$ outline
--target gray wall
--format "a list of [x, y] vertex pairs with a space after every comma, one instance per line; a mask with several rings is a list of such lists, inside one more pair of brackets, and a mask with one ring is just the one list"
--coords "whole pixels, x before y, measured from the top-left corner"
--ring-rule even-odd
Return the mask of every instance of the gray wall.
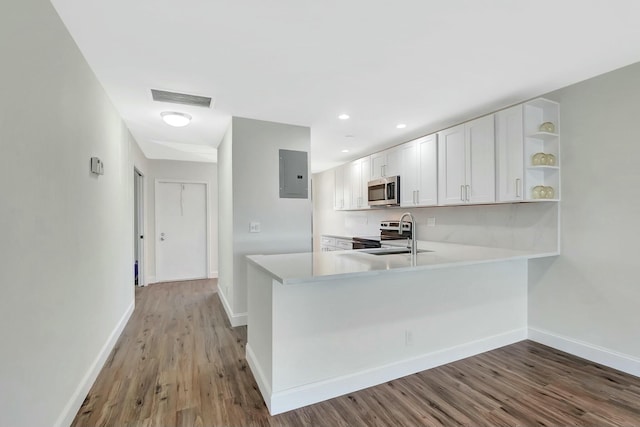
[[640, 200], [639, 196], [640, 180], [640, 64], [635, 64], [560, 90], [545, 96], [561, 103], [562, 152], [562, 173], [561, 234], [562, 256], [554, 260], [532, 262], [530, 266], [529, 317], [530, 326], [557, 335], [635, 357], [640, 359], [640, 322], [638, 272]]
[[217, 164], [213, 163], [179, 161], [167, 160], [153, 160], [148, 160], [148, 172], [145, 176], [145, 183], [146, 191], [145, 198], [146, 206], [145, 215], [147, 235], [145, 250], [146, 271], [148, 282], [153, 283], [156, 279], [155, 245], [157, 241], [157, 233], [155, 229], [155, 180], [164, 179], [182, 181], [207, 182], [208, 188], [209, 216], [208, 220], [210, 249], [209, 247], [209, 264], [210, 268], [209, 275], [216, 278], [218, 274], [218, 223], [217, 219], [218, 205], [218, 187]]
[[[3, 291], [0, 303], [0, 426], [47, 426], [69, 424], [90, 387], [92, 368], [100, 368], [100, 355], [134, 304], [133, 267], [133, 183], [132, 140], [121, 119], [49, 2], [40, 0], [23, 0], [5, 3], [0, 18], [0, 190], [0, 260], [0, 283]], [[89, 172], [91, 156], [99, 156], [105, 163], [105, 175], [97, 177]]]
[[[279, 199], [279, 149], [299, 150], [309, 152], [310, 146], [310, 128], [235, 117], [232, 120], [232, 156], [227, 152], [228, 147], [223, 143], [219, 152], [220, 168], [228, 175], [229, 156], [231, 158], [232, 183], [222, 181], [222, 174], [220, 186], [232, 186], [232, 197], [227, 193], [228, 188], [219, 192], [225, 195], [225, 202], [232, 198], [232, 219], [225, 218], [225, 226], [232, 225], [233, 234], [230, 243], [225, 236], [219, 252], [228, 251], [233, 254], [233, 273], [223, 271], [225, 265], [221, 265], [222, 291], [234, 315], [244, 315], [247, 309], [246, 255], [255, 254], [303, 252], [311, 251], [311, 222], [312, 208], [310, 199]], [[252, 221], [260, 222], [262, 231], [258, 233], [249, 233], [249, 226]], [[224, 289], [230, 285], [234, 287], [230, 293]], [[232, 282], [227, 281], [232, 276]]]

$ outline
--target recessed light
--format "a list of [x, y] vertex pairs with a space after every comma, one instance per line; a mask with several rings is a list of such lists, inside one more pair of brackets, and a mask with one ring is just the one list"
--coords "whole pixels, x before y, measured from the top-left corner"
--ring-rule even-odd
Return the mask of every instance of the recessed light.
[[341, 114], [337, 117], [341, 120], [346, 120], [350, 118], [351, 117], [347, 114], [343, 113], [344, 114]]
[[342, 153], [347, 153], [350, 151], [348, 149], [344, 149], [343, 148]]
[[396, 125], [396, 128], [401, 129], [403, 129], [407, 127], [407, 125], [403, 123], [400, 123]]
[[176, 127], [183, 127], [189, 124], [192, 118], [189, 114], [177, 112], [166, 111], [161, 113], [161, 116], [164, 122], [171, 126]]

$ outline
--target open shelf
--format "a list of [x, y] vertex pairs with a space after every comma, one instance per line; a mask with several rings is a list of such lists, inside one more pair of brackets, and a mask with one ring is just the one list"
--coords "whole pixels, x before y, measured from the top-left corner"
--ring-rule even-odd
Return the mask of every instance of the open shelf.
[[541, 139], [545, 141], [551, 140], [555, 138], [558, 138], [559, 134], [558, 133], [542, 132], [535, 132], [528, 135], [527, 134], [527, 138], [530, 138]]
[[528, 166], [525, 168], [530, 169], [543, 169], [554, 170], [558, 170], [560, 169], [559, 166], [540, 165], [531, 165], [533, 166]]

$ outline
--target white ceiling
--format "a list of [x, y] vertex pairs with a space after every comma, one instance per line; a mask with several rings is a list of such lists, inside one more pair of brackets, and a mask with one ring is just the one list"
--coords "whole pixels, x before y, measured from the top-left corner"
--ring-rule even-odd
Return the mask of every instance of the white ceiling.
[[[51, 0], [147, 157], [214, 161], [217, 147], [233, 115], [311, 127], [311, 159], [314, 172], [450, 125], [635, 62], [640, 61], [640, 2], [636, 0], [437, 0], [132, 0]], [[152, 88], [213, 97], [215, 108], [207, 109], [152, 102], [150, 92]], [[160, 111], [179, 110], [193, 115], [192, 123], [184, 128], [171, 128], [160, 120]], [[352, 116], [347, 122], [336, 119], [343, 111]], [[406, 129], [395, 129], [399, 121], [408, 124]]]

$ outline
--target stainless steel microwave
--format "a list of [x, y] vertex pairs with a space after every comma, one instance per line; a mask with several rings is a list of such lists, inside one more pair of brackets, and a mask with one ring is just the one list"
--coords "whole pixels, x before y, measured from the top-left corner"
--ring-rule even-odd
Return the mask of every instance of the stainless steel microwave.
[[390, 177], [385, 177], [373, 180], [368, 182], [368, 206], [400, 206], [400, 176], [392, 176]]

